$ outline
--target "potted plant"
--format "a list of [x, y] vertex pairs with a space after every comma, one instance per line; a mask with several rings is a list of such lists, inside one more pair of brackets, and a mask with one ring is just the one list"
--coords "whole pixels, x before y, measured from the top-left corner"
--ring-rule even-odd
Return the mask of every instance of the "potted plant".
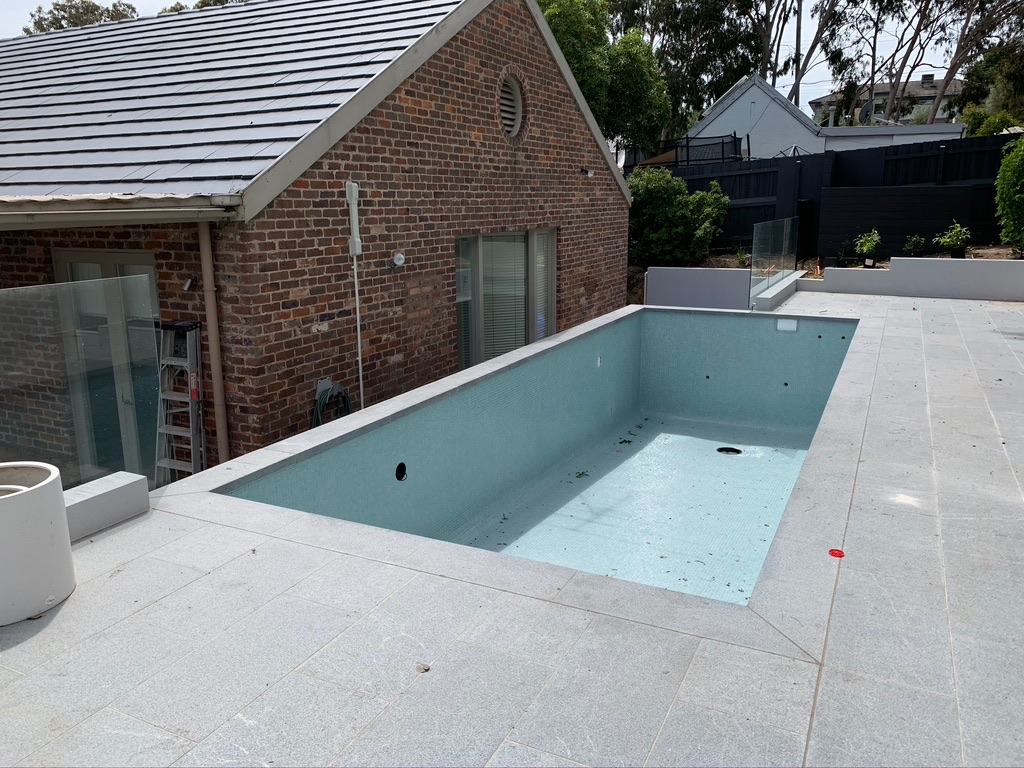
[[848, 261], [852, 258], [851, 253], [853, 249], [853, 242], [850, 240], [844, 240], [838, 247], [836, 255], [836, 266], [840, 268], [844, 268], [848, 266]]
[[969, 229], [960, 225], [954, 220], [953, 224], [949, 229], [935, 237], [933, 242], [950, 252], [951, 258], [965, 258], [966, 248], [969, 242], [971, 234]]
[[905, 244], [902, 249], [902, 253], [909, 257], [918, 257], [924, 254], [926, 247], [926, 239], [919, 235], [908, 235]]
[[856, 238], [855, 247], [855, 252], [863, 258], [865, 267], [870, 268], [874, 268], [875, 264], [875, 255], [882, 239], [876, 229], [873, 229], [869, 232], [861, 235]]
[[39, 615], [66, 599], [76, 587], [66, 510], [59, 469], [49, 464], [25, 461], [0, 463], [0, 627]]

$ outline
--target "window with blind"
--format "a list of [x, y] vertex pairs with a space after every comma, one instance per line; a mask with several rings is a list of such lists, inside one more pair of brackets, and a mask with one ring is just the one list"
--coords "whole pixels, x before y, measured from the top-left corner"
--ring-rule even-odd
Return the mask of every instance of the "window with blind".
[[555, 307], [555, 230], [539, 230], [530, 232], [480, 236], [456, 241], [458, 341], [460, 364], [463, 368], [487, 360], [554, 333], [556, 328]]

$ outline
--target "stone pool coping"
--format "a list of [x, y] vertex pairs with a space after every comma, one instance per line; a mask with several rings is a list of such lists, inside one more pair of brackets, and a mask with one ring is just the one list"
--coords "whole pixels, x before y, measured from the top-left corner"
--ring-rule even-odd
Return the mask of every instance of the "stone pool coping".
[[[505, 555], [332, 518], [305, 519], [307, 513], [221, 495], [239, 485], [289, 463], [301, 455], [311, 455], [424, 406], [464, 386], [498, 374], [601, 327], [620, 322], [640, 312], [665, 312], [748, 315], [746, 311], [630, 306], [524, 348], [228, 462], [153, 492], [151, 508], [278, 537], [578, 608], [798, 659], [816, 661], [821, 659], [826, 621], [838, 565], [828, 550], [840, 547], [846, 520], [817, 514], [810, 496], [826, 465], [856, 468], [860, 445], [840, 436], [857, 413], [842, 402], [856, 391], [842, 380], [857, 380], [861, 357], [848, 353], [748, 606], [738, 606], [548, 564], [522, 560]], [[853, 492], [853, 472], [835, 472], [829, 488], [830, 502], [847, 508]], [[855, 332], [849, 352], [868, 348]], [[777, 317], [801, 317], [777, 313]]]

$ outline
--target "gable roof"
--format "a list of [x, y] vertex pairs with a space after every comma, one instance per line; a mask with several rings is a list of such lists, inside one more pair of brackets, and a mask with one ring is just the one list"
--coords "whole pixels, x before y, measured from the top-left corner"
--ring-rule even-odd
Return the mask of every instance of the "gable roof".
[[688, 135], [693, 136], [700, 135], [713, 121], [715, 117], [741, 98], [749, 90], [755, 88], [765, 93], [780, 107], [802, 123], [806, 123], [809, 131], [814, 131], [815, 125], [803, 112], [781, 94], [763, 78], [755, 73], [750, 75], [742, 77], [709, 107]]
[[[158, 221], [254, 217], [493, 0], [252, 0], [243, 3], [0, 41], [0, 229], [13, 229], [25, 224], [69, 223], [77, 213], [84, 222], [95, 222], [84, 211], [105, 211], [107, 216]], [[525, 0], [616, 176], [618, 169], [534, 0]]]
[[854, 138], [866, 138], [887, 134], [912, 135], [916, 134], [929, 135], [940, 133], [961, 135], [963, 129], [962, 125], [940, 123], [922, 126], [878, 125], [867, 128], [860, 126], [845, 126], [821, 127], [756, 73], [741, 78], [707, 110], [698, 123], [688, 134], [692, 137], [700, 135], [712, 124], [716, 117], [737, 101], [752, 88], [756, 88], [767, 94], [773, 102], [799, 122], [800, 126], [815, 136]]

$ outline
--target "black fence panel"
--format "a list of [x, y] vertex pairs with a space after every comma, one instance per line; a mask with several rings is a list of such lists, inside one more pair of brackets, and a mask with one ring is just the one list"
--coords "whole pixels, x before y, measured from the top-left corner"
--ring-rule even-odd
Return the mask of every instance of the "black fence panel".
[[857, 236], [876, 228], [881, 236], [877, 257], [883, 260], [900, 255], [908, 236], [915, 235], [925, 238], [927, 245], [926, 253], [938, 253], [943, 250], [933, 243], [934, 236], [948, 229], [955, 221], [971, 229], [973, 243], [986, 243], [996, 239], [994, 208], [994, 189], [989, 185], [951, 185], [926, 187], [852, 187], [823, 190], [817, 248], [819, 255], [827, 265], [835, 263], [845, 247], [849, 258], [855, 258], [852, 245]]
[[[712, 181], [718, 181], [731, 203], [723, 234], [711, 245], [717, 250], [751, 247], [754, 223], [800, 215], [801, 221], [801, 259], [819, 255], [831, 261], [841, 243], [876, 227], [883, 236], [881, 259], [897, 255], [910, 234], [925, 236], [930, 243], [935, 234], [948, 228], [954, 219], [972, 230], [972, 244], [999, 242], [993, 188], [1005, 147], [1016, 135], [1002, 135], [991, 137], [937, 141], [819, 154], [704, 165], [699, 167], [673, 168], [674, 175], [685, 180], [691, 191], [708, 190]], [[809, 254], [812, 242], [817, 244], [820, 254]]]

